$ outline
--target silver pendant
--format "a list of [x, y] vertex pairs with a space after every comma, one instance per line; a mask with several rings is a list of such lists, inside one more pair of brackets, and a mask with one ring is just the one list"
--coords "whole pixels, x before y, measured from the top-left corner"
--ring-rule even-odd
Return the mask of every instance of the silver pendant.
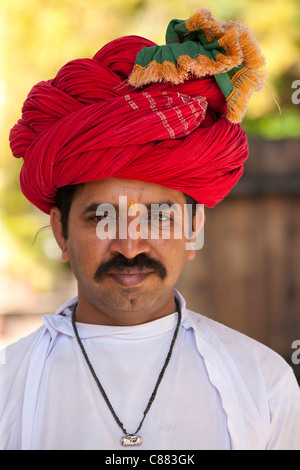
[[127, 434], [127, 435], [122, 437], [120, 442], [122, 446], [137, 446], [142, 444], [143, 440], [140, 436], [133, 434]]

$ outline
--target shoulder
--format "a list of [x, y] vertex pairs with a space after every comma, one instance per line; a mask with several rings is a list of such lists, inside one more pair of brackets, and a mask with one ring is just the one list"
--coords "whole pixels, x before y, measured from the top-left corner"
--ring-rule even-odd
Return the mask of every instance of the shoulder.
[[[9, 366], [11, 368], [19, 363], [24, 361], [31, 353], [35, 345], [39, 339], [43, 334], [48, 327], [48, 322], [45, 322], [46, 315], [42, 317], [42, 319], [44, 324], [36, 330], [30, 334], [9, 345], [5, 348], [0, 351], [0, 364], [4, 364]], [[60, 315], [65, 316], [69, 314], [71, 308], [77, 300], [77, 297], [75, 297], [62, 304], [53, 314], [47, 315], [53, 317]]]
[[204, 339], [210, 345], [212, 350], [221, 353], [221, 349], [230, 360], [230, 365], [234, 364], [240, 375], [244, 377], [247, 382], [254, 384], [261, 379], [264, 381], [269, 391], [277, 387], [279, 382], [290, 376], [293, 383], [295, 382], [294, 375], [292, 369], [284, 359], [276, 352], [265, 345], [250, 337], [209, 318], [189, 310], [187, 310], [187, 315], [194, 327], [196, 335], [200, 338]]
[[16, 374], [20, 367], [24, 367], [30, 356], [35, 344], [39, 338], [43, 333], [45, 329], [43, 325], [37, 330], [13, 343], [1, 350], [0, 381], [3, 376], [7, 377], [8, 376], [12, 376]]
[[[248, 430], [252, 429], [252, 438], [259, 436], [261, 448], [286, 450], [299, 449], [300, 437], [300, 390], [292, 369], [282, 357], [270, 348], [243, 334], [213, 320], [191, 311], [187, 311], [183, 324], [193, 329], [198, 350], [204, 360], [210, 380], [219, 392], [225, 409], [229, 410], [228, 417], [235, 413], [235, 418], [238, 422], [242, 416]], [[247, 446], [252, 441], [247, 438], [241, 448], [252, 448]], [[238, 426], [238, 431], [235, 437], [238, 442], [242, 427]]]

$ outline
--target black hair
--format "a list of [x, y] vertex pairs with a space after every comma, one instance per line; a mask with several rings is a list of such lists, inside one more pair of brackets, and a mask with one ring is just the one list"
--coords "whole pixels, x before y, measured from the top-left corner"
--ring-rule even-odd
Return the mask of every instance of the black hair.
[[[56, 195], [56, 199], [55, 204], [59, 209], [61, 213], [61, 217], [62, 229], [65, 240], [68, 238], [68, 220], [72, 202], [75, 196], [79, 189], [85, 183], [79, 183], [81, 184], [69, 185], [59, 188]], [[186, 199], [187, 203], [192, 206], [192, 218], [194, 218], [196, 211], [197, 201], [192, 197], [184, 193], [183, 193]]]
[[79, 184], [69, 185], [59, 188], [56, 194], [55, 204], [59, 209], [61, 213], [62, 230], [65, 240], [68, 238], [68, 220], [72, 202], [76, 194], [83, 183]]

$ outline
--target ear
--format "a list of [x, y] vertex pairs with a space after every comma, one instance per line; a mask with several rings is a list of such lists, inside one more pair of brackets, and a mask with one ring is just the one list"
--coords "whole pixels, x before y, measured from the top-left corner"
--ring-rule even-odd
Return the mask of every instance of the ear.
[[188, 260], [193, 260], [195, 257], [195, 250], [201, 249], [203, 245], [204, 237], [204, 225], [205, 219], [204, 204], [197, 204], [197, 208], [195, 216], [193, 218], [193, 226], [194, 230], [193, 235], [188, 244]]
[[66, 262], [69, 261], [69, 256], [68, 256], [66, 240], [64, 237], [62, 227], [61, 218], [61, 214], [60, 210], [56, 207], [51, 208], [50, 217], [50, 222], [54, 236], [62, 252], [61, 257], [62, 261]]

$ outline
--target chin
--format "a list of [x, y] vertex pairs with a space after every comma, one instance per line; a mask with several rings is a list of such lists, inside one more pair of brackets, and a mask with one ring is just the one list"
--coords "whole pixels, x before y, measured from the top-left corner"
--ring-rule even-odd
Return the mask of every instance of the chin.
[[122, 312], [131, 311], [142, 312], [146, 312], [150, 309], [151, 311], [156, 302], [156, 297], [153, 290], [145, 292], [142, 288], [136, 287], [131, 288], [118, 289], [117, 293], [115, 289], [108, 292], [102, 293], [100, 297], [97, 296], [94, 302], [93, 302], [97, 310], [101, 311], [105, 310], [108, 314], [108, 310], [117, 312], [124, 311]]

